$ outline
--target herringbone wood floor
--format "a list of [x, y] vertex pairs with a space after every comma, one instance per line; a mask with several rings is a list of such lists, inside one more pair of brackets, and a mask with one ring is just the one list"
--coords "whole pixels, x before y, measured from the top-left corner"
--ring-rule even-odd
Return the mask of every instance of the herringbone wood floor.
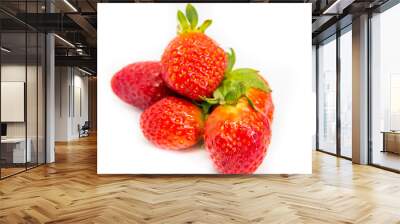
[[381, 170], [373, 167], [353, 165], [348, 161], [317, 152], [313, 154], [313, 175], [280, 176], [276, 175], [253, 176], [96, 176], [96, 137], [90, 137], [80, 141], [57, 145], [57, 163], [40, 167], [7, 179], [0, 181], [0, 223], [173, 223], [382, 223], [400, 223], [400, 175]]

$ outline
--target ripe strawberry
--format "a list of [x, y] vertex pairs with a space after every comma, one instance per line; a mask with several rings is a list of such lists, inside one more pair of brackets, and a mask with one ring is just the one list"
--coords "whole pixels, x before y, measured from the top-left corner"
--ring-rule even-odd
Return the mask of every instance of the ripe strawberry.
[[213, 162], [218, 171], [225, 174], [251, 174], [257, 169], [262, 162], [266, 154], [266, 151], [270, 141], [271, 131], [269, 127], [269, 123], [265, 116], [253, 109], [246, 97], [242, 97], [238, 101], [236, 105], [220, 105], [211, 113], [207, 119], [205, 127], [205, 144]]
[[152, 143], [161, 148], [179, 150], [188, 148], [196, 144], [201, 138], [203, 134], [204, 123], [202, 111], [195, 105], [185, 100], [175, 97], [169, 96], [157, 102], [145, 110], [142, 114], [140, 120], [141, 129], [145, 137]]
[[[267, 116], [269, 123], [272, 124], [274, 111], [274, 104], [273, 104], [271, 92], [266, 92], [262, 90], [255, 88], [249, 88], [246, 93], [246, 96], [250, 99], [257, 111], [261, 112], [262, 113], [266, 116]], [[267, 82], [265, 83], [269, 86]]]
[[272, 124], [274, 111], [274, 105], [272, 99], [271, 90], [267, 81], [260, 75], [258, 71], [250, 68], [241, 68], [232, 70], [235, 62], [235, 52], [231, 48], [231, 53], [227, 53], [228, 57], [228, 64], [224, 79], [220, 86], [213, 92], [213, 98], [202, 98], [207, 102], [202, 105], [206, 113], [211, 105], [231, 103], [237, 101], [241, 96], [246, 96], [250, 102], [253, 108], [267, 117], [270, 124]]
[[139, 62], [128, 65], [116, 73], [113, 77], [111, 81], [111, 85], [112, 89], [117, 96], [122, 100], [127, 103], [137, 107], [141, 109], [144, 109], [161, 99], [169, 95], [172, 93], [168, 88], [164, 82], [161, 77], [161, 66], [160, 62], [152, 61], [148, 61], [146, 62]]
[[220, 173], [237, 174], [249, 174], [254, 172], [262, 162], [265, 156], [271, 137], [271, 126], [274, 108], [271, 95], [271, 91], [268, 84], [259, 74], [257, 70], [246, 68], [232, 70], [236, 58], [233, 50], [228, 56], [229, 62], [223, 82], [213, 93], [213, 98], [204, 98], [205, 102], [201, 105], [206, 113], [212, 106], [217, 105], [214, 110], [207, 119], [205, 127], [205, 142], [206, 148], [209, 152], [215, 166]]
[[178, 20], [180, 24], [178, 36], [173, 39], [166, 48], [162, 56], [161, 60], [163, 72], [163, 78], [170, 88], [182, 95], [194, 100], [200, 100], [204, 97], [210, 97], [215, 89], [218, 87], [224, 76], [224, 72], [227, 64], [227, 58], [223, 49], [219, 47], [217, 43], [209, 37], [204, 34], [205, 29], [211, 25], [212, 20], [207, 20], [199, 27], [197, 27], [198, 17], [196, 10], [191, 4], [188, 4], [186, 10], [186, 17], [179, 9], [178, 14]]

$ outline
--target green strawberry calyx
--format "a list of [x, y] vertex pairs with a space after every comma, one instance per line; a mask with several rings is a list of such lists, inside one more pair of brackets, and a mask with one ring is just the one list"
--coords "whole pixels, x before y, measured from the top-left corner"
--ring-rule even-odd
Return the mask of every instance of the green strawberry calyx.
[[204, 33], [207, 28], [212, 24], [212, 20], [206, 19], [200, 26], [196, 26], [198, 25], [198, 14], [194, 6], [189, 3], [190, 4], [187, 4], [185, 12], [186, 12], [186, 16], [181, 10], [178, 10], [177, 17], [179, 23], [178, 28], [178, 34], [180, 34], [192, 32], [199, 32]]
[[247, 98], [251, 106], [254, 108], [254, 105], [250, 99], [247, 95], [248, 89], [252, 88], [256, 88], [266, 92], [271, 92], [270, 88], [262, 78], [257, 70], [250, 68], [243, 68], [233, 69], [235, 62], [236, 58], [234, 50], [231, 47], [230, 52], [231, 53], [227, 52], [228, 60], [228, 64], [225, 73], [224, 78], [220, 85], [213, 93], [213, 98], [203, 98], [204, 101], [201, 106], [204, 113], [208, 113], [208, 112], [213, 105], [223, 104], [227, 104], [231, 105], [236, 104], [239, 99], [243, 96]]

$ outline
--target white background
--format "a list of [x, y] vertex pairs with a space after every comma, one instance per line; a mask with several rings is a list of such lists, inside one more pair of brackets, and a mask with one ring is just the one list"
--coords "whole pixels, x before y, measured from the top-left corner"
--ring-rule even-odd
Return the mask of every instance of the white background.
[[[256, 172], [261, 174], [268, 173], [311, 173], [311, 160], [313, 120], [311, 108], [312, 96], [311, 43], [311, 4], [225, 4], [193, 4], [198, 11], [200, 23], [210, 17], [214, 22], [205, 32], [227, 50], [230, 46], [235, 49], [237, 57], [236, 68], [247, 67], [258, 69], [269, 82], [273, 91], [273, 98], [275, 105], [275, 113], [271, 143], [263, 163]], [[210, 174], [217, 173], [205, 149], [201, 147], [190, 151], [180, 152], [158, 149], [148, 142], [142, 134], [139, 123], [140, 111], [124, 103], [113, 94], [110, 85], [110, 81], [114, 73], [127, 64], [145, 60], [160, 60], [163, 50], [176, 35], [176, 13], [178, 9], [184, 10], [186, 4], [98, 4], [98, 167], [98, 174]]]

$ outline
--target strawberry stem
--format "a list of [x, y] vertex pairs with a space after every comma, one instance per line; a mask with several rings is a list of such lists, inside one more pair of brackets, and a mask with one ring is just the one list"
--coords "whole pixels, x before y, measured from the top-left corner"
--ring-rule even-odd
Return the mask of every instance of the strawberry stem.
[[203, 114], [205, 117], [205, 119], [207, 115], [208, 115], [211, 108], [214, 104], [211, 104], [207, 102], [204, 102], [200, 104], [200, 106], [202, 110]]

